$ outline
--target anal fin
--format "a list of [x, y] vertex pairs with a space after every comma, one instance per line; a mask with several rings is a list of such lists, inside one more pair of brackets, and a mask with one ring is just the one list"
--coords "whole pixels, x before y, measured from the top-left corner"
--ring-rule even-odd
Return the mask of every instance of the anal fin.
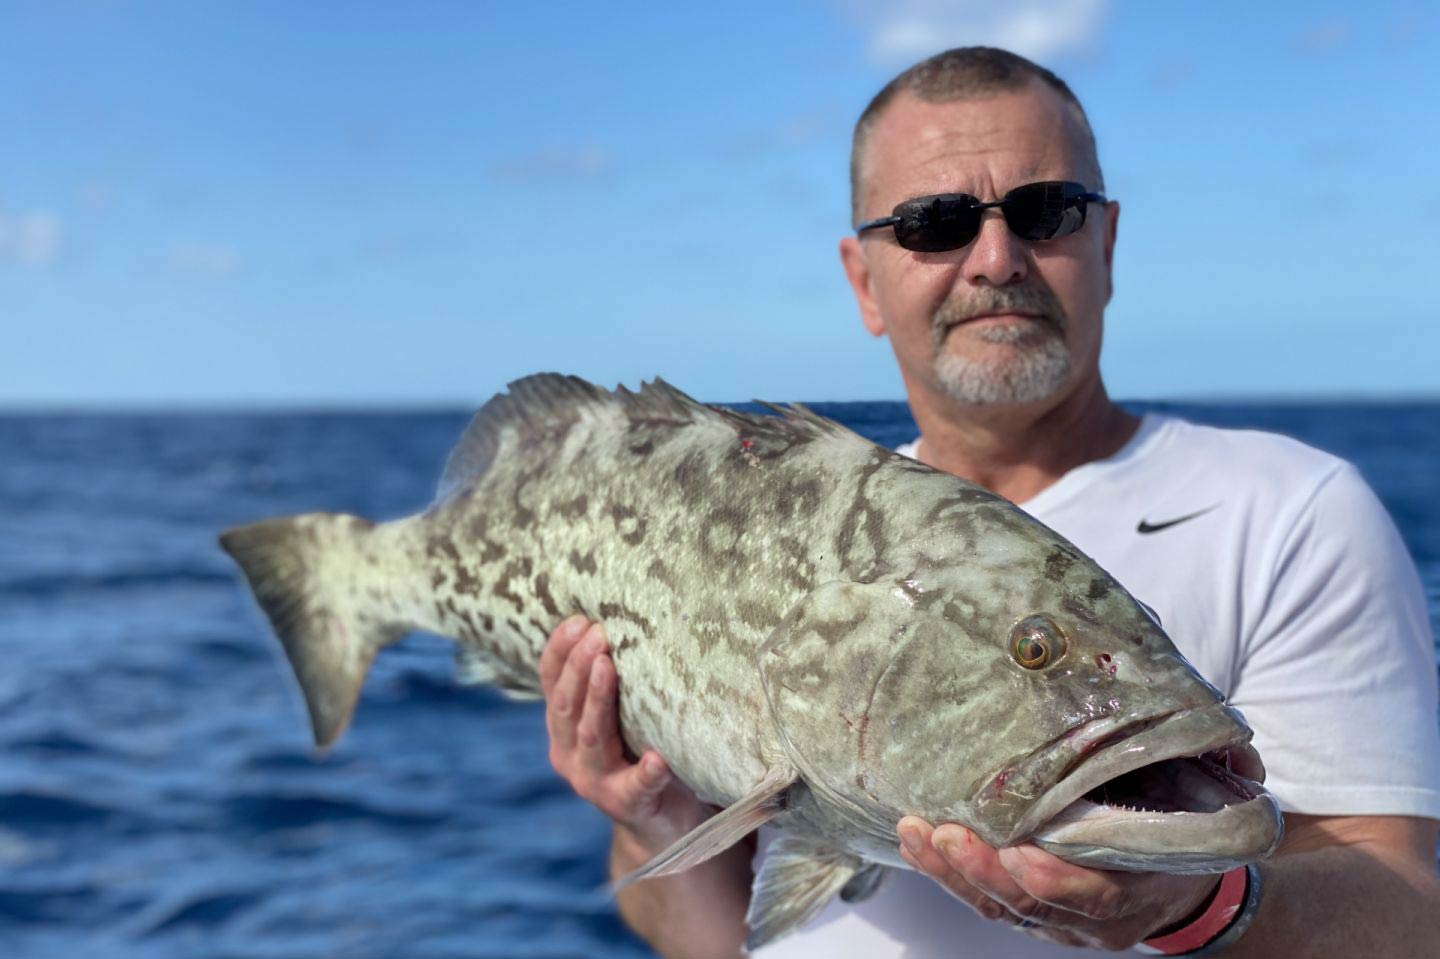
[[617, 882], [614, 887], [616, 891], [640, 880], [678, 873], [704, 862], [733, 845], [770, 820], [784, 808], [784, 793], [799, 779], [796, 770], [788, 765], [778, 765], [771, 768], [756, 786], [745, 796], [692, 830], [642, 866]]
[[858, 857], [803, 836], [783, 835], [768, 846], [759, 874], [755, 880], [746, 920], [750, 929], [746, 950], [754, 950], [792, 931], [810, 919], [838, 894], [856, 892], [854, 898], [861, 899], [873, 891], [883, 874], [881, 867], [868, 865]]
[[515, 669], [493, 655], [467, 645], [458, 646], [455, 659], [457, 680], [463, 685], [493, 685], [507, 698], [519, 701], [531, 701], [543, 698], [543, 692], [536, 674]]

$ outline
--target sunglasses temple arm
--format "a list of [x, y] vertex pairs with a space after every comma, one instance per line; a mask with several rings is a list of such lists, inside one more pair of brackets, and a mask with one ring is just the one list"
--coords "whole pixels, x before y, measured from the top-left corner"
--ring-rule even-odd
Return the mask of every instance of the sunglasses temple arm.
[[861, 223], [854, 228], [855, 232], [858, 234], [869, 230], [898, 224], [902, 219], [897, 216], [890, 216]]

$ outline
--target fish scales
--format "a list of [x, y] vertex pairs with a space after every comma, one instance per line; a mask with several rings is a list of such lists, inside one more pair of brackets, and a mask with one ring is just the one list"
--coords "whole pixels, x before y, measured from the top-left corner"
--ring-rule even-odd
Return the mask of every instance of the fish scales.
[[327, 513], [264, 521], [222, 535], [284, 646], [306, 699], [317, 743], [331, 744], [348, 722], [369, 664], [381, 647], [416, 629], [454, 638], [463, 676], [522, 695], [538, 694], [537, 662], [550, 630], [572, 613], [605, 622], [619, 679], [621, 732], [636, 754], [653, 745], [698, 796], [725, 809], [632, 876], [666, 875], [705, 860], [768, 820], [784, 831], [757, 879], [751, 908], [752, 948], [793, 928], [840, 891], [855, 897], [874, 890], [882, 866], [907, 868], [896, 852], [894, 825], [903, 814], [964, 823], [994, 846], [1030, 840], [1074, 862], [1123, 869], [1217, 872], [1265, 856], [1279, 841], [1280, 818], [1242, 719], [1178, 654], [1152, 615], [1075, 546], [989, 491], [890, 452], [799, 406], [757, 416], [701, 405], [663, 382], [609, 392], [575, 378], [544, 374], [519, 380], [481, 409], [449, 459], [435, 503], [418, 515], [383, 523]]
[[[888, 488], [882, 470], [888, 462], [906, 473], [910, 462], [843, 431], [695, 408], [689, 420], [657, 420], [620, 402], [584, 406], [581, 414], [535, 436], [516, 426], [502, 428], [495, 459], [483, 474], [420, 517], [400, 521], [388, 548], [400, 555], [421, 555], [431, 574], [404, 613], [417, 628], [452, 636], [505, 663], [511, 672], [532, 676], [549, 629], [576, 612], [605, 622], [624, 690], [619, 711], [628, 743], [638, 753], [652, 744], [708, 802], [730, 804], [766, 769], [763, 692], [753, 664], [755, 651], [790, 607], [822, 581], [871, 577], [889, 550], [889, 519], [872, 496]], [[717, 740], [716, 729], [746, 732]]]

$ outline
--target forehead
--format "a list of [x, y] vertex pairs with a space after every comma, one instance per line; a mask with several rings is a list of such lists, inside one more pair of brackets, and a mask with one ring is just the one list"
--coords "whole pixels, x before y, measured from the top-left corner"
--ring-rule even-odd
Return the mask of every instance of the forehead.
[[879, 116], [871, 129], [863, 162], [866, 207], [888, 209], [905, 198], [939, 192], [966, 192], [984, 199], [996, 198], [1015, 186], [1041, 179], [1090, 179], [1076, 147], [1079, 137], [1077, 120], [1060, 97], [1043, 85], [1033, 84], [1026, 88], [942, 103], [928, 103], [908, 93], [899, 94]]

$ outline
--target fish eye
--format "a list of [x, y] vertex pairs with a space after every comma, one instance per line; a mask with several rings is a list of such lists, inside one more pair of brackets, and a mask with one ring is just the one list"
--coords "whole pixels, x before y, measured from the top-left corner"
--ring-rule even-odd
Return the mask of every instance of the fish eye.
[[1063, 656], [1066, 648], [1063, 630], [1051, 619], [1041, 613], [1023, 618], [1011, 630], [1010, 652], [1015, 661], [1024, 668], [1032, 670], [1041, 669]]

